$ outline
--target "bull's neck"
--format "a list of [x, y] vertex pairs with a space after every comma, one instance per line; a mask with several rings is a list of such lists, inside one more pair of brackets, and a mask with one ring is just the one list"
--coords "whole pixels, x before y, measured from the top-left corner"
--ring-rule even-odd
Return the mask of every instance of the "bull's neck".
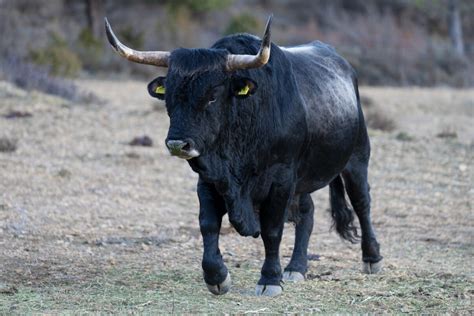
[[223, 128], [214, 144], [202, 157], [190, 162], [191, 167], [203, 177], [207, 181], [222, 185], [223, 188], [233, 186], [245, 187], [250, 180], [260, 176], [273, 163], [274, 155], [272, 157], [272, 147], [275, 141], [281, 137], [281, 127], [283, 118], [275, 111], [269, 111], [271, 101], [266, 104], [260, 105], [255, 104], [246, 108], [241, 108], [232, 112], [227, 119], [225, 128]]

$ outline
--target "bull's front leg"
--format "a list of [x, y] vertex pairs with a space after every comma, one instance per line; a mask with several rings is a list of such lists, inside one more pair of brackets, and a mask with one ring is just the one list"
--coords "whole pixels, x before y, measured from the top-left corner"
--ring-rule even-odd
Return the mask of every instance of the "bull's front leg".
[[282, 293], [281, 280], [282, 282], [282, 272], [279, 255], [279, 249], [283, 231], [285, 214], [286, 208], [288, 207], [291, 191], [274, 185], [267, 200], [262, 206], [260, 212], [261, 234], [265, 250], [265, 260], [261, 270], [261, 277], [256, 287], [256, 295], [275, 296]]
[[200, 212], [199, 217], [201, 234], [203, 238], [204, 250], [202, 262], [203, 273], [205, 282], [210, 292], [216, 295], [221, 295], [227, 293], [231, 285], [230, 275], [224, 263], [218, 246], [219, 234], [221, 226], [222, 218], [225, 213], [225, 206], [222, 198], [215, 189], [214, 185], [206, 183], [200, 179], [197, 190], [200, 204]]

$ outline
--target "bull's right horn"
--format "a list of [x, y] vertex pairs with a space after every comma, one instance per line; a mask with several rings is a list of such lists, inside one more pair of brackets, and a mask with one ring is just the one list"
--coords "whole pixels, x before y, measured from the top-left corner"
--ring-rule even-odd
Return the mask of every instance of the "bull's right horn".
[[163, 67], [168, 67], [169, 62], [170, 52], [166, 51], [138, 51], [130, 48], [121, 43], [117, 38], [112, 30], [112, 29], [106, 17], [105, 22], [106, 34], [109, 41], [112, 46], [117, 53], [123, 57], [131, 61], [139, 63], [153, 65]]

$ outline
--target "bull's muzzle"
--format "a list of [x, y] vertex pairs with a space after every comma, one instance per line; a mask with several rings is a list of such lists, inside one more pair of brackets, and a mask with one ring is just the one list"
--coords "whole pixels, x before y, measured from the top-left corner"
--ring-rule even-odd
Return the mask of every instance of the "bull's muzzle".
[[194, 148], [194, 143], [190, 140], [167, 140], [166, 145], [171, 155], [176, 156], [183, 159], [191, 159], [199, 156], [200, 155], [199, 151]]

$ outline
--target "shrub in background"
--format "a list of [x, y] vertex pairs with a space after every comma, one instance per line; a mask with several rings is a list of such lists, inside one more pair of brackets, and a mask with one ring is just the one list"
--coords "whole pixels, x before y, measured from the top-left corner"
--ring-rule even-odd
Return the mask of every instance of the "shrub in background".
[[173, 13], [181, 9], [181, 8], [185, 8], [189, 10], [197, 13], [215, 10], [221, 9], [225, 8], [231, 4], [233, 0], [181, 0], [179, 1], [170, 1], [168, 5], [169, 10]]
[[375, 108], [366, 109], [364, 112], [366, 123], [368, 127], [372, 129], [377, 130], [388, 132], [394, 131], [396, 129], [396, 125], [395, 121], [384, 113], [380, 108], [374, 107]]
[[94, 36], [89, 28], [85, 28], [81, 30], [78, 36], [77, 45], [77, 51], [84, 66], [87, 70], [92, 71], [96, 70], [102, 63], [104, 48], [103, 42], [96, 38]]
[[91, 93], [82, 93], [72, 81], [62, 78], [58, 78], [51, 75], [47, 68], [23, 62], [17, 58], [12, 57], [8, 57], [0, 62], [0, 78], [13, 83], [19, 87], [28, 91], [37, 90], [49, 94], [55, 95], [74, 102], [91, 103], [101, 103], [100, 99]]
[[224, 33], [226, 34], [243, 33], [254, 33], [260, 29], [260, 23], [255, 17], [248, 13], [243, 13], [233, 17], [231, 20]]
[[143, 49], [144, 45], [144, 36], [143, 32], [138, 31], [137, 29], [130, 25], [125, 26], [127, 27], [122, 28], [119, 32], [119, 33], [121, 40], [129, 46], [134, 48], [135, 49], [139, 50]]
[[30, 53], [30, 57], [32, 62], [38, 65], [45, 66], [50, 70], [52, 74], [57, 76], [76, 77], [82, 68], [82, 64], [77, 54], [69, 49], [65, 41], [59, 36], [55, 34], [51, 34], [51, 44], [42, 49], [32, 50]]

